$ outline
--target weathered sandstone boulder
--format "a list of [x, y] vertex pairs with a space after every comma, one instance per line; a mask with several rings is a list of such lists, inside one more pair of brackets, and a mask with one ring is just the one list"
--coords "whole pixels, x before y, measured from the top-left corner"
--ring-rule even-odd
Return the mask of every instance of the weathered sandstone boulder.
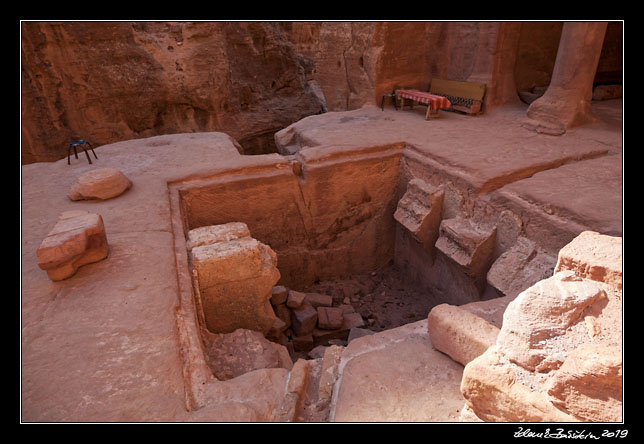
[[566, 246], [560, 250], [555, 271], [569, 270], [574, 271], [576, 275], [589, 279], [614, 285], [618, 289], [622, 289], [622, 269], [621, 264], [622, 238], [602, 235], [596, 232], [588, 231], [582, 233]]
[[68, 278], [75, 274], [80, 266], [99, 261], [108, 256], [108, 247], [104, 224], [100, 215], [80, 210], [64, 212], [60, 215], [54, 227], [43, 241], [37, 251], [38, 266], [47, 272], [50, 279], [56, 281]]
[[244, 328], [261, 332], [265, 334], [273, 327], [277, 319], [270, 303], [273, 287], [281, 277], [277, 267], [277, 256], [270, 247], [248, 236], [238, 237], [248, 232], [237, 224], [227, 224], [227, 226], [202, 227], [197, 231], [191, 230], [188, 236], [188, 244], [193, 245], [205, 242], [205, 244], [191, 247], [190, 255], [193, 269], [193, 277], [199, 292], [203, 312], [207, 328], [213, 333], [229, 333], [239, 328]]
[[100, 168], [88, 172], [80, 176], [71, 187], [68, 193], [68, 197], [72, 200], [89, 200], [93, 199], [104, 200], [119, 196], [130, 188], [132, 184], [130, 180], [119, 170], [111, 168]]
[[[537, 283], [521, 293], [509, 304], [504, 314], [502, 327], [495, 344], [465, 366], [460, 389], [467, 405], [477, 417], [485, 421], [620, 421], [622, 404], [622, 342], [621, 241], [593, 232], [583, 232], [559, 252], [559, 264], [554, 275]], [[595, 245], [599, 249], [593, 254]]]

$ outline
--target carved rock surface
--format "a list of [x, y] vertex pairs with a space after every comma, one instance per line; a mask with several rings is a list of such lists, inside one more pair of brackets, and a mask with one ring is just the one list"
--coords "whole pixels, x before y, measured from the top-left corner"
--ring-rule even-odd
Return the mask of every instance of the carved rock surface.
[[442, 253], [464, 269], [466, 273], [474, 277], [477, 276], [489, 266], [493, 251], [495, 234], [495, 227], [490, 230], [483, 227], [476, 226], [476, 224], [468, 219], [456, 218], [442, 220], [440, 227], [440, 236], [435, 245]]
[[43, 241], [37, 251], [38, 265], [41, 269], [46, 270], [50, 279], [56, 281], [68, 278], [75, 274], [80, 266], [99, 261], [108, 256], [108, 248], [104, 225], [100, 215], [80, 210], [61, 213], [54, 227]]
[[105, 200], [116, 197], [128, 190], [132, 185], [131, 181], [119, 170], [112, 168], [100, 168], [88, 172], [80, 176], [77, 180], [71, 187], [68, 193], [68, 197], [72, 200], [90, 200], [92, 199]]
[[487, 282], [503, 296], [515, 297], [521, 292], [541, 280], [551, 276], [556, 262], [555, 258], [538, 249], [534, 242], [524, 237], [519, 237], [514, 245], [494, 262], [487, 275]]
[[436, 188], [419, 179], [413, 179], [408, 183], [406, 192], [398, 203], [394, 218], [404, 227], [420, 242], [427, 247], [432, 247], [437, 239], [441, 217], [442, 204], [443, 198], [443, 191]]

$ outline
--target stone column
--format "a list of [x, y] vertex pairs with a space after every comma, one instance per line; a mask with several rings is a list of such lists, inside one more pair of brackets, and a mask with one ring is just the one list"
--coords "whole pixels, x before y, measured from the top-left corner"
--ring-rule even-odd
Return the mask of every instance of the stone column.
[[593, 118], [590, 109], [593, 82], [602, 48], [607, 22], [566, 22], [563, 27], [559, 46], [550, 85], [543, 96], [533, 102], [528, 109], [524, 126], [541, 133], [556, 135], [561, 135], [569, 128], [591, 122]]
[[475, 60], [473, 69], [467, 81], [487, 84], [484, 100], [484, 106], [488, 109], [492, 107], [519, 102], [514, 76], [514, 69], [521, 27], [521, 23], [507, 22], [484, 22], [479, 24], [478, 40]]

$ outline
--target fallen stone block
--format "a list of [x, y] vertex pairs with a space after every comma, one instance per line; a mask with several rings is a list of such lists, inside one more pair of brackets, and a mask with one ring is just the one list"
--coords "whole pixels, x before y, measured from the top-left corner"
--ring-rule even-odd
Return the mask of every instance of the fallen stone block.
[[272, 289], [271, 299], [270, 300], [272, 305], [277, 306], [286, 302], [288, 295], [288, 289], [283, 286], [274, 286]]
[[485, 352], [488, 348], [496, 343], [499, 329], [480, 317], [470, 312], [463, 310], [456, 306], [446, 304], [442, 304], [433, 308], [428, 315], [428, 332], [432, 345], [438, 350], [448, 355], [455, 361], [465, 365]]
[[[213, 333], [229, 333], [239, 328], [254, 330], [266, 334], [275, 324], [276, 316], [270, 303], [272, 289], [280, 278], [280, 274], [277, 268], [277, 256], [271, 248], [250, 237], [234, 237], [246, 232], [241, 225], [228, 225], [225, 227], [217, 227], [207, 230], [201, 229], [196, 233], [189, 233], [189, 239], [195, 240], [200, 239], [198, 246], [193, 246], [190, 253], [194, 280], [198, 289], [207, 329]], [[216, 242], [211, 244], [203, 243], [209, 241]]]
[[339, 328], [331, 330], [316, 328], [312, 331], [313, 338], [315, 344], [323, 344], [336, 339], [346, 340], [352, 328], [364, 327], [364, 321], [361, 315], [358, 313], [352, 312], [354, 313], [344, 313], [342, 325]]
[[410, 232], [415, 239], [427, 248], [432, 248], [439, 234], [443, 197], [443, 191], [427, 183], [420, 179], [412, 179], [408, 184], [405, 193], [398, 203], [394, 217], [404, 228]]
[[296, 307], [291, 310], [291, 326], [295, 335], [300, 336], [308, 335], [312, 332], [316, 325], [318, 317], [317, 310], [310, 305], [306, 300], [300, 306]]
[[606, 283], [612, 285], [621, 290], [622, 286], [622, 238], [604, 235], [596, 232], [587, 231], [580, 234], [568, 244], [559, 251], [555, 272], [566, 270], [570, 270], [580, 277]]
[[131, 181], [120, 171], [112, 168], [99, 168], [83, 174], [77, 179], [68, 192], [68, 197], [72, 200], [105, 200], [117, 197], [129, 189], [132, 185]]
[[74, 275], [79, 267], [91, 263], [97, 262], [107, 257], [108, 253], [108, 247], [104, 224], [100, 215], [83, 211], [69, 211], [61, 214], [54, 227], [42, 242], [37, 251], [38, 266], [47, 272], [48, 277], [54, 281], [66, 279]]
[[455, 218], [443, 220], [440, 225], [440, 236], [436, 243], [436, 247], [447, 257], [464, 269], [467, 274], [473, 277], [478, 277], [490, 267], [493, 254], [496, 229], [477, 225], [469, 219]]
[[338, 308], [323, 306], [318, 306], [317, 309], [317, 315], [318, 319], [317, 324], [320, 329], [332, 330], [337, 329], [342, 327], [344, 319], [343, 312], [342, 308]]
[[287, 328], [291, 326], [291, 311], [285, 304], [281, 304], [277, 306], [273, 306], [276, 316], [284, 322]]
[[296, 308], [300, 307], [305, 300], [306, 298], [306, 294], [301, 292], [290, 290], [286, 301], [286, 305], [290, 308]]
[[308, 302], [315, 308], [322, 307], [331, 307], [333, 302], [333, 296], [329, 295], [317, 293], [305, 293], [305, 297]]
[[493, 264], [487, 274], [487, 281], [501, 297], [506, 296], [515, 297], [522, 291], [530, 287], [539, 281], [552, 275], [556, 262], [556, 258], [538, 249], [535, 243], [523, 237], [519, 237], [514, 245], [500, 256]]

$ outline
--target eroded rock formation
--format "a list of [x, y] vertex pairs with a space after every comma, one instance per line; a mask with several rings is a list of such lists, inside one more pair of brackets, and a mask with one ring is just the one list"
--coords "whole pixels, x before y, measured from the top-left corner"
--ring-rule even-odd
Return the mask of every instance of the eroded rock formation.
[[528, 421], [564, 422], [577, 421], [621, 421], [622, 417], [621, 240], [589, 231], [581, 234], [568, 246], [560, 251], [558, 264], [553, 276], [541, 281], [519, 294], [508, 306], [503, 317], [503, 323], [495, 343], [481, 355], [467, 364], [464, 370], [461, 390], [469, 408], [482, 420], [519, 422]]

